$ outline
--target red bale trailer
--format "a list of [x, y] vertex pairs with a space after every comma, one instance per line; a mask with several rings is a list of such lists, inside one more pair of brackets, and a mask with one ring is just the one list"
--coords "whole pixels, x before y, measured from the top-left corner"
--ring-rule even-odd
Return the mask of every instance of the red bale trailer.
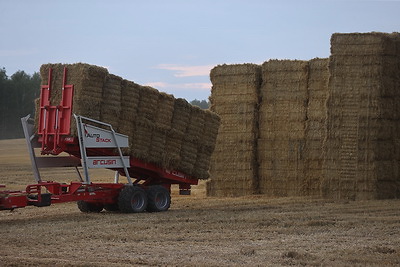
[[[67, 70], [65, 67], [64, 72], [61, 103], [55, 106], [50, 103], [52, 69], [49, 70], [48, 84], [41, 87], [39, 122], [35, 133], [34, 124], [29, 115], [21, 119], [28, 150], [32, 164], [35, 184], [27, 185], [24, 191], [5, 190], [5, 185], [0, 185], [0, 210], [11, 210], [32, 205], [38, 207], [50, 206], [50, 204], [77, 201], [78, 207], [82, 212], [99, 212], [105, 209], [109, 211], [119, 211], [127, 213], [134, 213], [146, 211], [153, 212], [165, 211], [169, 209], [171, 201], [171, 184], [179, 184], [180, 194], [186, 195], [190, 194], [191, 185], [198, 185], [198, 179], [189, 176], [179, 171], [169, 170], [133, 157], [123, 155], [122, 148], [128, 147], [128, 136], [116, 133], [111, 125], [72, 113], [74, 86], [66, 84]], [[48, 167], [74, 167], [77, 172], [78, 181], [67, 184], [51, 181], [42, 181], [39, 169]], [[115, 171], [114, 181], [109, 183], [100, 183], [92, 182], [89, 172], [90, 168], [107, 168]], [[77, 124], [77, 137], [71, 136], [70, 127], [71, 121]], [[53, 155], [46, 157], [38, 157], [35, 153], [35, 148], [40, 148], [42, 155]], [[119, 178], [120, 174], [128, 179], [126, 183], [120, 183]], [[60, 156], [62, 152], [66, 153], [70, 156]]]

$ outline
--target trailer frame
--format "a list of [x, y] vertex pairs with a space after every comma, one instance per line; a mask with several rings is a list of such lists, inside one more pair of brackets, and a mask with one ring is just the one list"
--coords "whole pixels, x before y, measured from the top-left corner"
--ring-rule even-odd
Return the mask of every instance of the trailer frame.
[[[183, 195], [190, 195], [191, 185], [198, 185], [198, 180], [179, 171], [166, 169], [151, 163], [132, 157], [124, 156], [121, 148], [128, 145], [128, 137], [115, 132], [111, 124], [106, 123], [72, 113], [74, 89], [74, 85], [67, 85], [67, 67], [63, 71], [62, 98], [59, 105], [54, 106], [50, 104], [52, 77], [52, 69], [50, 68], [48, 74], [48, 84], [41, 87], [39, 122], [35, 131], [33, 120], [28, 116], [21, 118], [22, 125], [32, 166], [34, 179], [37, 183], [27, 185], [25, 190], [0, 190], [0, 210], [11, 210], [28, 206], [44, 207], [52, 204], [78, 201], [78, 207], [84, 212], [99, 212], [105, 207], [111, 210], [118, 209], [123, 212], [164, 211], [169, 209], [170, 202], [171, 184], [179, 184], [179, 192]], [[51, 181], [42, 181], [39, 168], [74, 167], [79, 181], [73, 181], [68, 184]], [[89, 173], [89, 169], [98, 167], [108, 168], [115, 171], [114, 182], [106, 183], [92, 182]], [[71, 136], [70, 124], [74, 116], [77, 129], [78, 137]], [[87, 139], [94, 135], [100, 140], [107, 140], [97, 145]], [[126, 176], [127, 184], [119, 182], [120, 175]], [[35, 152], [35, 148], [40, 148], [40, 153], [47, 156], [38, 157]], [[69, 154], [68, 156], [60, 156], [63, 152]], [[83, 179], [79, 167], [84, 171]], [[5, 188], [4, 184], [0, 188]]]

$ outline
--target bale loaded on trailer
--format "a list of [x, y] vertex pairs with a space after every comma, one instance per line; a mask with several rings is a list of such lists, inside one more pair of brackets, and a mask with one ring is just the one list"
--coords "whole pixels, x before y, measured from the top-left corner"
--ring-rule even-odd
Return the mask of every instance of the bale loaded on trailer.
[[[29, 115], [21, 119], [25, 137], [36, 183], [27, 185], [25, 191], [5, 190], [0, 191], [0, 210], [10, 210], [31, 205], [39, 207], [50, 206], [51, 204], [77, 201], [78, 207], [82, 212], [99, 212], [104, 209], [110, 211], [119, 211], [127, 213], [147, 211], [152, 212], [165, 211], [169, 209], [171, 201], [171, 185], [175, 184], [179, 185], [179, 193], [185, 195], [190, 194], [191, 185], [198, 185], [198, 179], [179, 170], [171, 169], [156, 163], [147, 161], [124, 153], [130, 145], [128, 136], [116, 132], [111, 124], [73, 113], [74, 91], [74, 85], [67, 83], [67, 67], [63, 67], [63, 73], [60, 105], [52, 105], [51, 101], [53, 68], [48, 69], [47, 84], [42, 85], [36, 124]], [[77, 172], [78, 181], [74, 181], [68, 184], [51, 181], [43, 181], [39, 169], [50, 167], [74, 167]], [[114, 182], [102, 183], [92, 182], [89, 168], [103, 168], [115, 170]], [[41, 155], [53, 155], [41, 157], [35, 154], [35, 148], [40, 148]], [[120, 183], [120, 176], [126, 176], [127, 183]], [[71, 134], [72, 125], [76, 127], [75, 134]], [[69, 155], [62, 157], [61, 153]]]

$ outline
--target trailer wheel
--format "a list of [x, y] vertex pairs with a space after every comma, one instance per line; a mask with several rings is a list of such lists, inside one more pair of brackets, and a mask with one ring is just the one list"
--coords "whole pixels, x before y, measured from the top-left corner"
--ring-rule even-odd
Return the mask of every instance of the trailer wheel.
[[119, 195], [118, 201], [118, 205], [121, 212], [128, 213], [137, 213], [142, 212], [146, 209], [148, 201], [147, 198], [146, 193], [141, 187], [135, 186], [125, 186], [121, 191]]
[[150, 186], [147, 191], [148, 200], [148, 204], [147, 211], [152, 212], [156, 212], [167, 211], [169, 208], [171, 203], [171, 199], [170, 192], [164, 186], [158, 185], [154, 185], [156, 186]]
[[104, 205], [99, 203], [94, 203], [82, 201], [78, 201], [77, 204], [78, 207], [81, 212], [87, 212], [85, 213], [93, 212], [97, 212], [97, 213], [102, 211], [104, 207]]

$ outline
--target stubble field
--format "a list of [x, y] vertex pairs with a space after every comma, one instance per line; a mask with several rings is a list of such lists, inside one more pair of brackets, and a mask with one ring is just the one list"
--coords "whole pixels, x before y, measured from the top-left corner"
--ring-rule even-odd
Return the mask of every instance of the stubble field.
[[[210, 198], [205, 196], [205, 187], [202, 183], [193, 189], [192, 196], [180, 196], [173, 190], [172, 202], [170, 211], [159, 213], [126, 214], [107, 212], [92, 214], [80, 213], [75, 203], [59, 204], [42, 208], [32, 207], [0, 212], [0, 235], [2, 242], [0, 249], [0, 266], [99, 266], [168, 265], [233, 266], [237, 265], [266, 266], [304, 265], [333, 266], [395, 266], [400, 264], [400, 200], [388, 200], [352, 202], [304, 198], [289, 198], [271, 199], [261, 196], [234, 198]], [[0, 183], [11, 189], [23, 189], [26, 184], [33, 183], [33, 177], [24, 140], [0, 140]], [[68, 182], [76, 177], [74, 170], [46, 170], [43, 174], [45, 179]], [[94, 181], [112, 181], [113, 173], [108, 171], [92, 171]]]

